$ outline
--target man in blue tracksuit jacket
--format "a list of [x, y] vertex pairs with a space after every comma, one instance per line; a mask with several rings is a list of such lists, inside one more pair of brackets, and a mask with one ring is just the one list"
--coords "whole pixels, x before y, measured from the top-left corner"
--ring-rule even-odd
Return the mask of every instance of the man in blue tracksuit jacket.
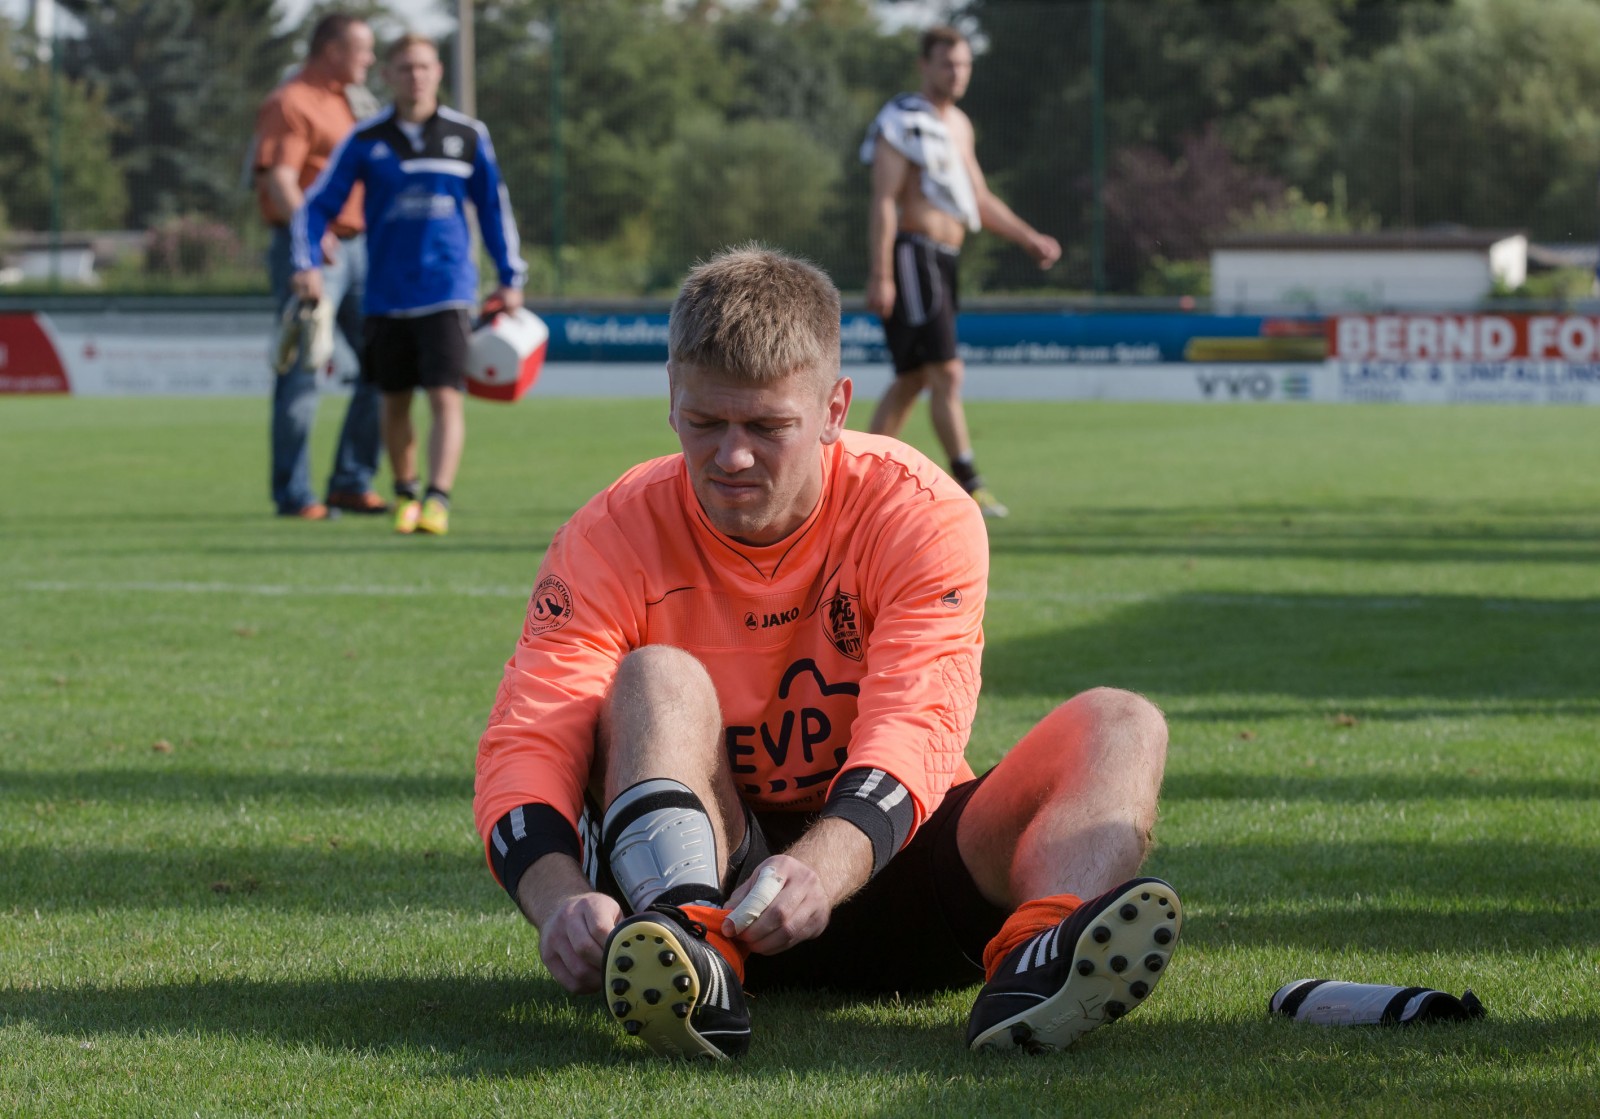
[[[295, 291], [308, 300], [321, 298], [321, 236], [358, 180], [364, 184], [369, 264], [361, 364], [363, 377], [375, 382], [383, 395], [383, 430], [397, 493], [396, 532], [442, 534], [448, 529], [450, 495], [464, 444], [463, 394], [472, 314], [477, 302], [478, 277], [464, 203], [473, 202], [483, 242], [495, 264], [499, 286], [491, 300], [513, 311], [521, 306], [526, 267], [519, 255], [517, 231], [486, 127], [480, 122], [437, 103], [443, 71], [435, 44], [424, 36], [407, 34], [385, 52], [384, 76], [396, 96], [392, 107], [358, 124], [336, 151], [296, 212], [291, 227]], [[411, 403], [418, 387], [427, 391], [432, 417], [428, 446], [429, 485], [420, 493]]]

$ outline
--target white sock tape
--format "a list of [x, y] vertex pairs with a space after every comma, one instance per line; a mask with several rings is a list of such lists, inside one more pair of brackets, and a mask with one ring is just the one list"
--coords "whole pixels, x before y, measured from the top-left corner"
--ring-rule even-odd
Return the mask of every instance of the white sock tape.
[[757, 920], [779, 893], [786, 882], [786, 878], [771, 865], [762, 868], [744, 899], [736, 909], [730, 912], [729, 919], [733, 924], [736, 934], [741, 933]]

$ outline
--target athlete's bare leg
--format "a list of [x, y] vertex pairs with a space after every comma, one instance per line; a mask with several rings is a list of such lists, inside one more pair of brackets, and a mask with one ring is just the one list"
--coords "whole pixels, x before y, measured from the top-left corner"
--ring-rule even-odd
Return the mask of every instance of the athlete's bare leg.
[[716, 837], [719, 874], [727, 874], [729, 858], [744, 838], [744, 814], [723, 750], [720, 706], [709, 674], [697, 658], [672, 646], [652, 645], [637, 649], [623, 658], [601, 712], [598, 746], [603, 760], [603, 804], [608, 805], [622, 791], [644, 780], [667, 777], [688, 787], [704, 804]]
[[382, 432], [393, 478], [398, 482], [416, 481], [417, 477], [416, 440], [411, 415], [413, 393], [410, 389], [399, 392], [386, 392], [382, 394]]
[[463, 394], [455, 388], [440, 387], [427, 389], [432, 417], [428, 453], [431, 486], [447, 493], [453, 488], [464, 446], [465, 430]]
[[920, 369], [895, 376], [876, 408], [869, 429], [871, 433], [899, 437], [925, 384], [924, 372]]
[[930, 420], [948, 458], [953, 462], [971, 453], [971, 445], [960, 392], [964, 383], [964, 362], [958, 358], [945, 362], [933, 363], [923, 366], [923, 374], [929, 390]]
[[984, 896], [1001, 907], [1013, 908], [1025, 901], [1066, 892], [1090, 899], [1136, 875], [1148, 849], [1166, 756], [1167, 728], [1159, 709], [1139, 695], [1118, 689], [1100, 688], [1080, 694], [1055, 709], [1020, 741], [973, 794], [962, 815], [957, 834], [959, 851]]

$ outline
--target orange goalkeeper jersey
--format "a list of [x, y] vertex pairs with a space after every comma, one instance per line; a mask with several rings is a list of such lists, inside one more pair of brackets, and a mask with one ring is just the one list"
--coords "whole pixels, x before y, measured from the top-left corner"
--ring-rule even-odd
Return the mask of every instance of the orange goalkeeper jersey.
[[879, 767], [902, 783], [914, 799], [918, 827], [954, 783], [973, 775], [963, 756], [977, 702], [988, 561], [986, 532], [977, 505], [937, 464], [896, 440], [849, 431], [823, 449], [825, 484], [819, 504], [801, 528], [776, 545], [741, 545], [712, 528], [701, 512], [681, 454], [642, 463], [586, 504], [555, 536], [538, 573], [519, 643], [508, 663], [478, 752], [474, 818], [481, 836], [518, 805], [548, 804], [578, 828], [590, 775], [601, 703], [622, 656], [645, 645], [666, 644], [686, 650], [705, 664], [721, 702], [726, 759], [747, 803], [760, 810], [818, 812], [843, 768]]

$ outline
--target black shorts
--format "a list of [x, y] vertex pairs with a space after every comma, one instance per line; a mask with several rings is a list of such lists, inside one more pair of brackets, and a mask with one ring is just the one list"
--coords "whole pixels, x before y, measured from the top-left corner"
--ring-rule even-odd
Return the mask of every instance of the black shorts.
[[[923, 992], [963, 987], [983, 981], [982, 951], [1011, 913], [986, 901], [961, 858], [956, 840], [958, 822], [970, 796], [984, 777], [954, 786], [906, 847], [859, 892], [834, 911], [824, 934], [773, 956], [751, 955], [746, 963], [746, 986], [754, 991], [782, 988], [826, 988], [857, 992]], [[739, 875], [746, 878], [771, 852], [787, 849], [815, 816], [772, 813], [756, 817], [758, 829]]]
[[956, 330], [956, 318], [959, 306], [958, 277], [958, 250], [920, 234], [902, 232], [896, 235], [893, 252], [896, 298], [892, 313], [883, 326], [897, 375], [912, 372], [924, 365], [955, 360], [959, 355]]
[[464, 390], [471, 325], [469, 313], [463, 308], [449, 308], [444, 310], [414, 317], [372, 316], [365, 319], [363, 331], [362, 376], [385, 393], [407, 392], [419, 387]]

